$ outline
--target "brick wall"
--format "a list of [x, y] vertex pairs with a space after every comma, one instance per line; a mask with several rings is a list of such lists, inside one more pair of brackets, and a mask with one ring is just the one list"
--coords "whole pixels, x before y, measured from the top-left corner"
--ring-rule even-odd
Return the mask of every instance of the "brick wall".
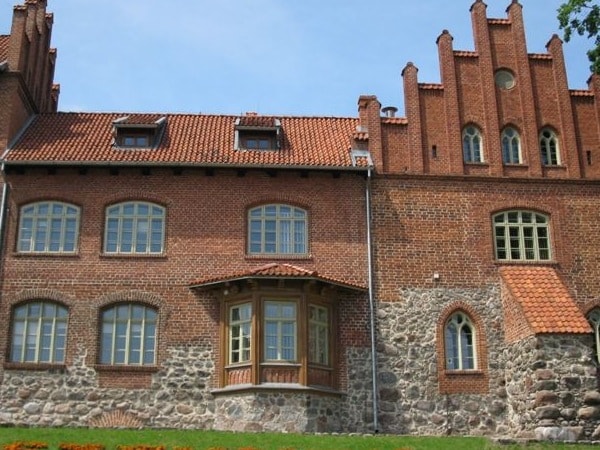
[[[70, 307], [67, 364], [71, 364], [79, 347], [87, 348], [87, 359], [90, 364], [97, 362], [98, 314], [103, 306], [121, 300], [141, 301], [156, 306], [160, 312], [158, 362], [163, 361], [170, 346], [207, 342], [218, 350], [219, 305], [209, 293], [196, 294], [186, 286], [194, 280], [224, 276], [249, 270], [273, 261], [271, 258], [246, 257], [246, 212], [248, 207], [261, 203], [276, 202], [293, 203], [309, 211], [309, 258], [278, 260], [316, 271], [319, 275], [365, 286], [367, 277], [365, 232], [364, 178], [351, 174], [335, 178], [329, 173], [311, 173], [307, 179], [294, 172], [279, 172], [275, 178], [252, 170], [242, 178], [232, 171], [218, 171], [211, 177], [201, 170], [185, 170], [180, 176], [167, 169], [156, 169], [146, 176], [136, 169], [121, 169], [118, 175], [110, 175], [107, 169], [90, 169], [84, 176], [74, 169], [60, 169], [52, 176], [44, 169], [28, 169], [25, 174], [8, 174], [12, 188], [7, 222], [6, 259], [3, 269], [4, 278], [1, 327], [8, 330], [10, 308], [18, 302], [33, 298], [48, 298], [61, 301]], [[106, 205], [126, 200], [143, 200], [159, 203], [167, 209], [165, 255], [156, 257], [112, 256], [101, 254]], [[81, 206], [80, 236], [77, 255], [56, 256], [17, 254], [16, 245], [19, 206], [37, 200], [58, 200]], [[343, 300], [353, 313], [344, 312], [339, 339], [345, 345], [363, 345], [366, 319], [364, 297]], [[3, 333], [0, 352], [8, 348], [7, 335]]]

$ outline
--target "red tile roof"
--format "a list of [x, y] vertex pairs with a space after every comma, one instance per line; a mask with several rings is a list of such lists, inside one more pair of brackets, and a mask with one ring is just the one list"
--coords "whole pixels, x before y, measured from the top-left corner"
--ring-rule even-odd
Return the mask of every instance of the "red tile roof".
[[594, 95], [593, 91], [587, 90], [572, 89], [569, 91], [571, 96], [582, 96], [593, 97]]
[[9, 36], [7, 35], [0, 35], [0, 63], [1, 63], [6, 60], [7, 60], [8, 56]]
[[421, 89], [441, 90], [445, 89], [444, 88], [442, 84], [436, 83], [418, 83], [418, 87]]
[[459, 57], [478, 57], [478, 53], [475, 51], [471, 51], [457, 50], [453, 52], [454, 56]]
[[223, 283], [246, 279], [282, 279], [286, 278], [307, 279], [311, 279], [327, 283], [354, 290], [366, 290], [365, 286], [346, 282], [338, 279], [319, 275], [317, 271], [309, 270], [289, 264], [270, 263], [254, 269], [221, 277], [216, 277], [193, 281], [188, 285], [192, 288], [203, 288]]
[[[280, 117], [282, 136], [281, 149], [269, 151], [246, 151], [234, 150], [235, 122], [239, 116], [178, 114], [149, 114], [145, 115], [121, 113], [50, 113], [36, 116], [20, 138], [5, 156], [6, 163], [29, 164], [127, 164], [181, 165], [232, 166], [343, 168], [353, 168], [349, 150], [358, 122], [356, 118], [313, 117]], [[152, 150], [118, 149], [113, 146], [113, 121], [129, 115], [128, 123], [144, 120], [154, 121], [163, 116], [167, 118], [162, 139], [158, 147]], [[267, 123], [273, 123], [273, 118], [269, 118]]]
[[552, 55], [545, 53], [531, 53], [527, 56], [531, 59], [537, 59], [548, 60], [552, 60]]
[[520, 305], [525, 319], [534, 333], [592, 333], [590, 326], [568, 291], [566, 286], [554, 269], [550, 267], [526, 266], [505, 266], [500, 269], [500, 274], [513, 297]]

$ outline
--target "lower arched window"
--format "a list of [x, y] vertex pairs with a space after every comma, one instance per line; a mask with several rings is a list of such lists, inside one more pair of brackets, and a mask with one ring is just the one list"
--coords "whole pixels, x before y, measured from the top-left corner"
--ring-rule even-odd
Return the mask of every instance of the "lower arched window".
[[476, 369], [477, 365], [475, 348], [475, 328], [470, 318], [463, 312], [459, 311], [451, 315], [445, 325], [445, 344], [446, 370], [463, 370]]
[[100, 363], [111, 365], [155, 365], [156, 351], [157, 311], [153, 308], [141, 304], [125, 303], [104, 310], [101, 315], [101, 326], [102, 332], [101, 336]]
[[40, 301], [33, 301], [16, 307], [13, 311], [10, 356], [10, 362], [63, 364], [65, 360], [65, 354], [67, 330], [68, 311], [66, 307], [52, 302]]

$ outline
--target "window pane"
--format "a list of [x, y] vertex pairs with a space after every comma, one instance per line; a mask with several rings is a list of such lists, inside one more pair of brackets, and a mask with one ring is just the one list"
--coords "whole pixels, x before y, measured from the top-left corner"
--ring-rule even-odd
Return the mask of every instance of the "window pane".
[[66, 323], [67, 309], [59, 305], [45, 302], [32, 302], [17, 308], [13, 311], [13, 327], [10, 360], [16, 362], [49, 363], [64, 363], [64, 350], [66, 335]]
[[107, 309], [103, 314], [103, 327], [101, 357], [101, 362], [107, 364], [129, 364], [133, 365], [148, 364], [154, 364], [154, 360], [156, 340], [156, 311], [143, 305], [135, 304], [123, 304]]
[[[550, 260], [550, 246], [548, 228], [548, 217], [528, 211], [511, 211], [505, 213], [497, 214], [494, 218], [494, 233], [497, 259], [504, 260]], [[509, 249], [505, 248], [508, 240]], [[510, 222], [510, 226], [506, 225]]]
[[287, 205], [266, 205], [262, 207], [250, 210], [248, 218], [248, 248], [250, 253], [305, 254], [307, 246], [306, 242], [307, 238], [306, 231], [306, 214], [304, 210]]

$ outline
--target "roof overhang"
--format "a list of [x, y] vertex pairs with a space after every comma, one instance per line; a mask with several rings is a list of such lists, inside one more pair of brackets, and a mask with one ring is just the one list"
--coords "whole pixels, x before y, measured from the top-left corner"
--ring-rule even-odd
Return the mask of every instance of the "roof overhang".
[[193, 290], [204, 290], [217, 289], [223, 286], [242, 281], [275, 280], [292, 280], [320, 282], [333, 287], [345, 289], [353, 291], [363, 292], [367, 292], [367, 287], [357, 284], [347, 282], [330, 277], [322, 276], [315, 271], [311, 271], [295, 266], [288, 264], [271, 263], [243, 273], [227, 275], [220, 277], [194, 281], [187, 286]]

